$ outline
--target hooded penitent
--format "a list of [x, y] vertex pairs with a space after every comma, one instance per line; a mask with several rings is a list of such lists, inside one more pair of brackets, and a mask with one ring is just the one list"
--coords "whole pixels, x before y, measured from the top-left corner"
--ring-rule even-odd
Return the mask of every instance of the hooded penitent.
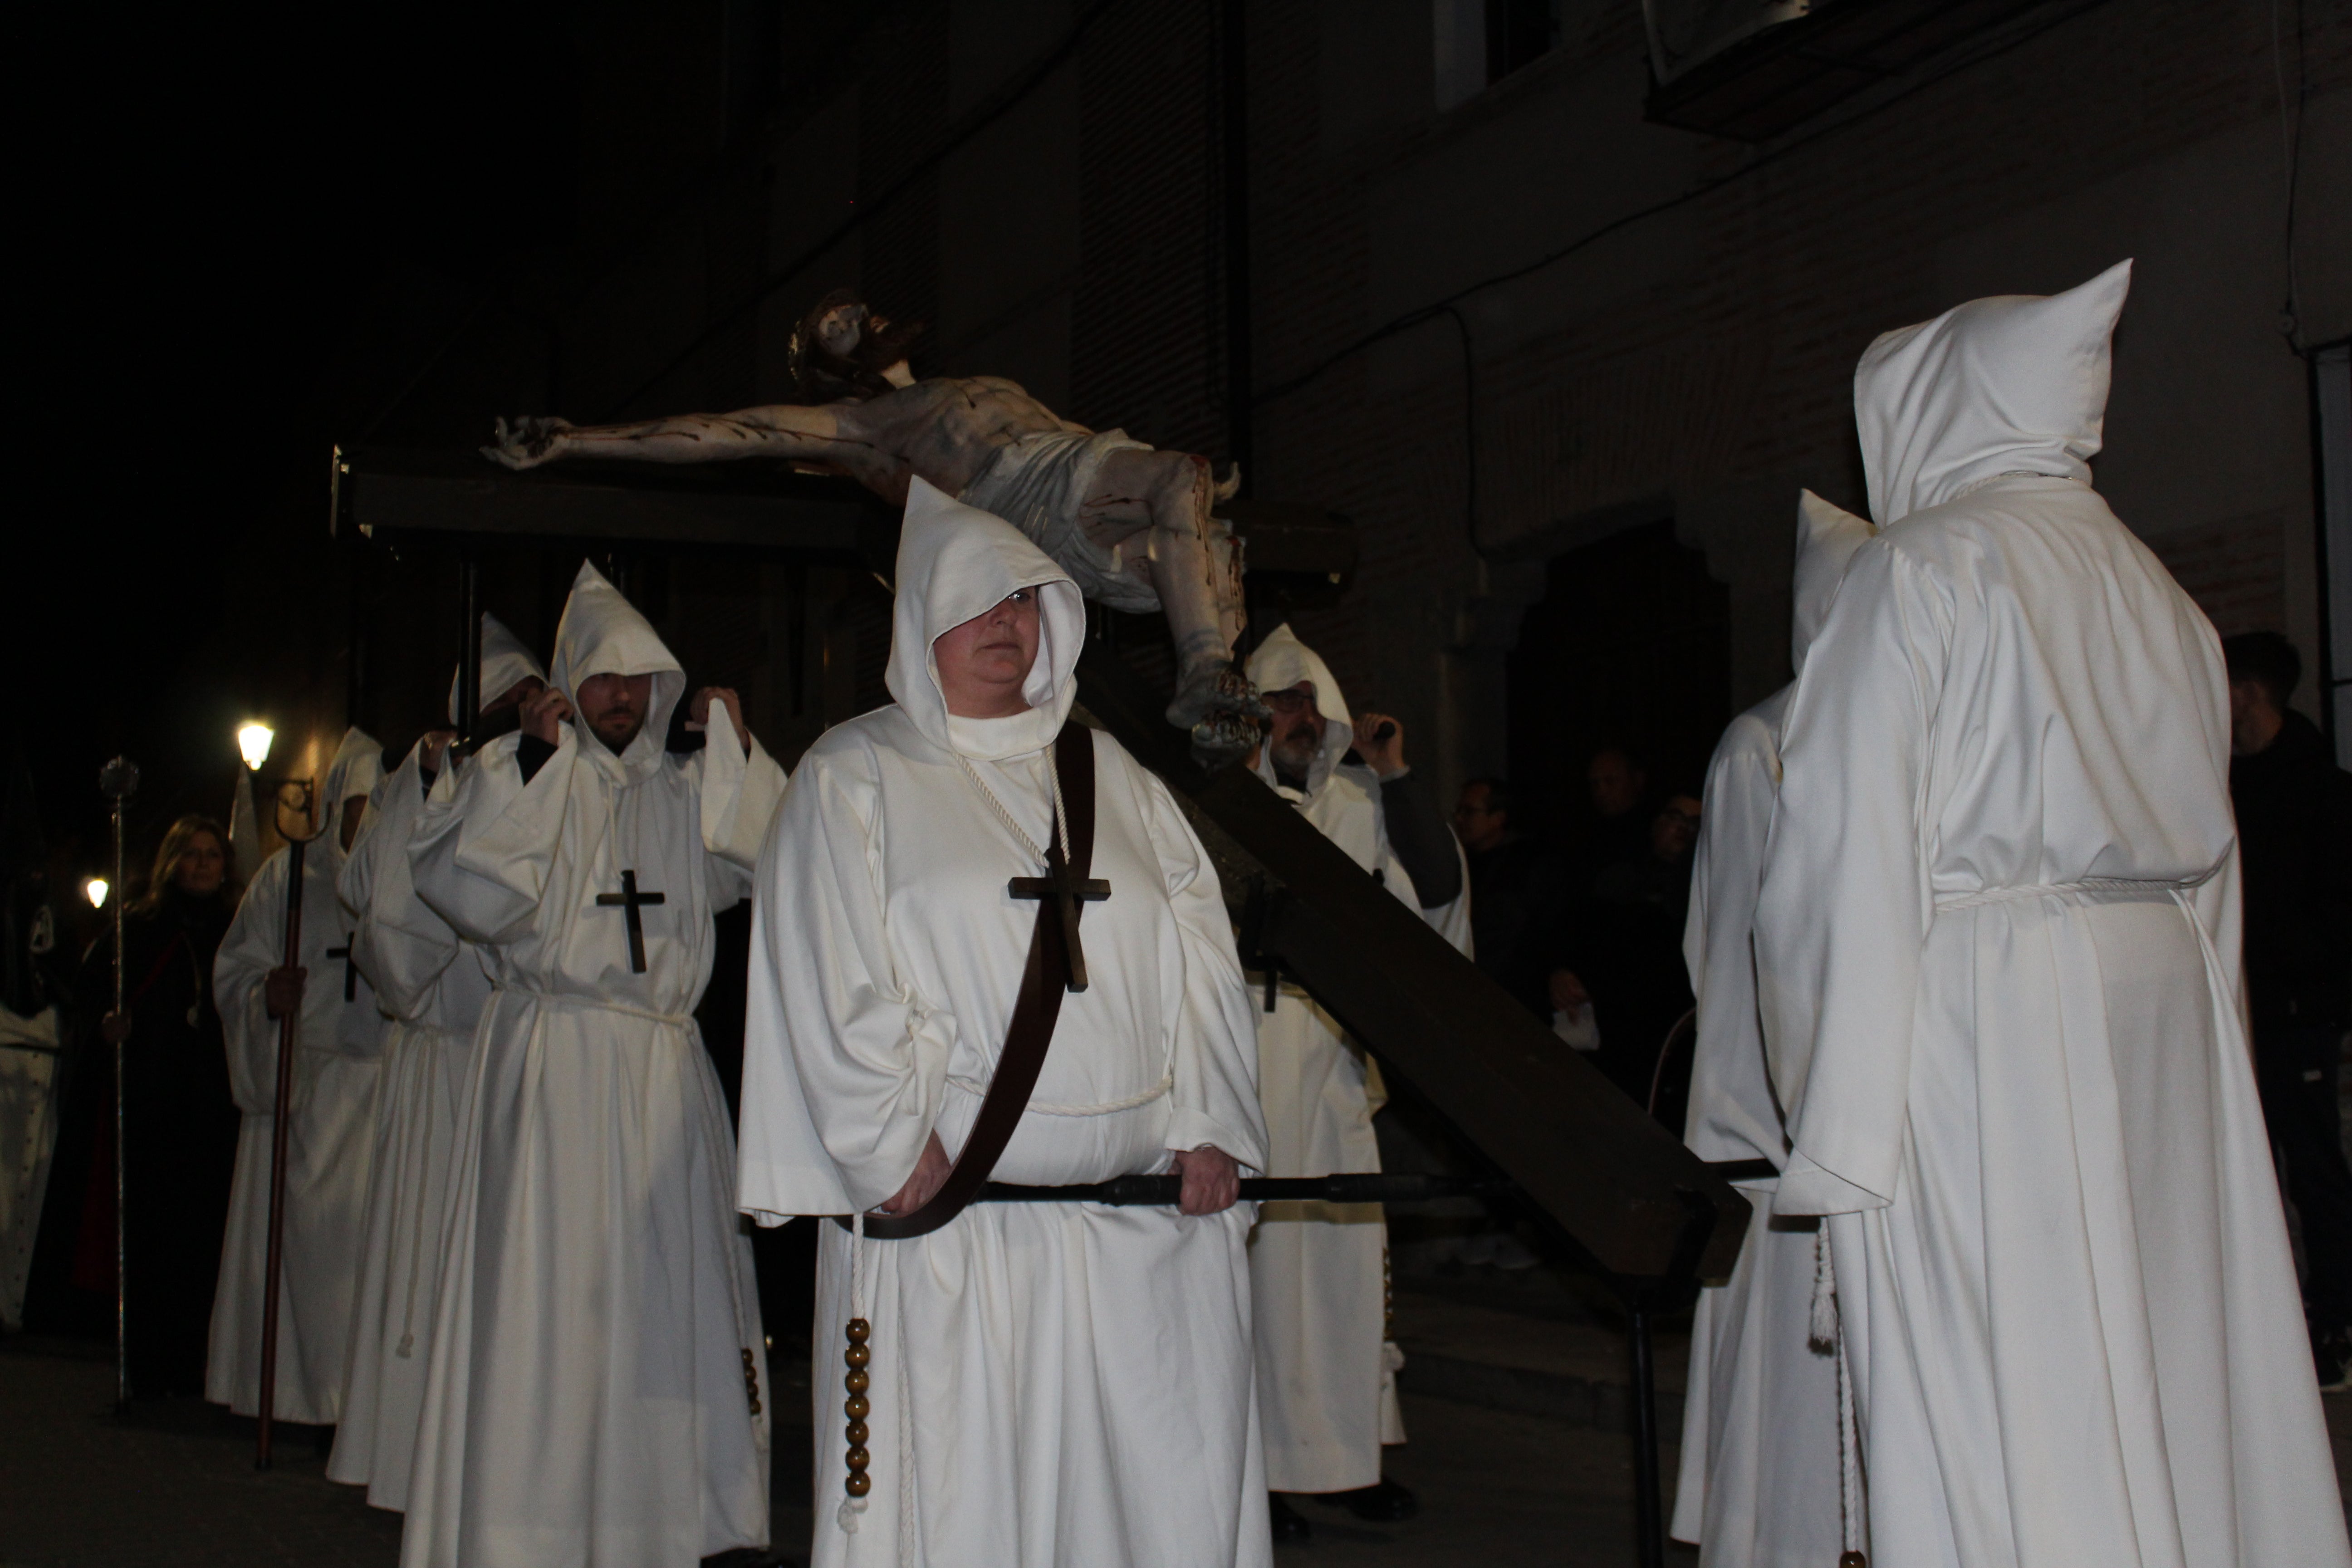
[[436, 1317], [413, 1453], [403, 1551], [407, 1568], [504, 1568], [545, 1563], [684, 1563], [768, 1541], [767, 1370], [749, 1252], [729, 1201], [735, 1160], [725, 1100], [693, 1017], [713, 969], [716, 912], [740, 901], [783, 776], [714, 699], [705, 748], [674, 756], [664, 746], [685, 675], [647, 622], [591, 566], [583, 565], [561, 622], [550, 682], [572, 699], [597, 674], [651, 676], [644, 725], [618, 756], [581, 721], [544, 741], [518, 733], [493, 740], [433, 795], [410, 842], [409, 861], [417, 898], [484, 954], [496, 986], [471, 1039], [475, 1068], [450, 1180]]
[[1857, 418], [1880, 534], [1856, 551], [1805, 663], [1781, 735], [1782, 776], [1754, 924], [1760, 1014], [1790, 1142], [1771, 1203], [1779, 1216], [1826, 1215], [1840, 1329], [1856, 1405], [1851, 1476], [1866, 1479], [1869, 1554], [1887, 1564], [2229, 1564], [2351, 1563], [2242, 1026], [2228, 700], [2217, 640], [2201, 613], [2090, 487], [2085, 462], [2102, 441], [2109, 337], [2129, 274], [2121, 266], [2063, 295], [1974, 301], [1875, 343], [1856, 372]]
[[[1382, 1307], [1386, 1232], [1378, 1209], [1286, 1203], [1265, 1205], [1252, 1247], [1252, 1279], [1262, 1419], [1270, 1485], [1280, 1491], [1327, 1492], [1372, 1486], [1381, 1480], [1381, 1447], [1405, 1438], [1393, 1381], [1402, 1353], [1387, 1342]], [[1376, 1068], [1301, 988], [1285, 984], [1271, 1014], [1258, 1016], [1260, 1089], [1267, 1122], [1272, 1174], [1284, 1177], [1378, 1171], [1381, 1157], [1370, 1118], [1387, 1100]], [[1339, 684], [1324, 660], [1286, 625], [1270, 633], [1249, 658], [1245, 673], [1261, 692], [1289, 690], [1307, 682], [1325, 730], [1301, 792], [1281, 783], [1268, 746], [1260, 748], [1257, 775], [1367, 873], [1365, 897], [1397, 897], [1460, 949], [1469, 942], [1467, 897], [1424, 910], [1409, 874], [1391, 848], [1381, 786], [1368, 767], [1344, 763], [1354, 742], [1353, 721]]]
[[[514, 633], [487, 611], [481, 616], [479, 701], [486, 708], [495, 704], [526, 679], [547, 680], [547, 670]], [[449, 721], [455, 725], [463, 721], [459, 711], [461, 672], [453, 674], [448, 704]]]
[[347, 731], [319, 789], [316, 817], [321, 826], [320, 837], [310, 848], [313, 855], [324, 853], [339, 868], [342, 858], [341, 828], [347, 803], [354, 797], [364, 799], [373, 794], [383, 775], [382, 746], [355, 725]]
[[2111, 369], [2110, 339], [2129, 288], [2132, 263], [2126, 259], [2071, 290], [2051, 297], [2005, 296], [1971, 300], [1924, 323], [1884, 334], [1866, 352], [1854, 373], [1855, 408], [1873, 514], [1882, 527], [1954, 499], [1974, 485], [2005, 475], [2032, 474], [2089, 481], [2088, 459], [2101, 451]]
[[[1069, 575], [1010, 523], [948, 497], [918, 477], [911, 481], [897, 562], [892, 647], [885, 677], [887, 688], [917, 731], [936, 745], [977, 760], [992, 760], [1036, 751], [1058, 734], [1075, 700], [1075, 673], [1085, 634], [1085, 602]], [[1031, 710], [1006, 719], [975, 720], [949, 715], [932, 646], [941, 635], [987, 611], [1020, 589], [1038, 590], [1040, 626], [1038, 653], [1022, 692]]]
[[[590, 563], [583, 562], [558, 626], [550, 681], [574, 705], [574, 730], [586, 752], [613, 779], [642, 781], [661, 765], [673, 712], [684, 694], [685, 672], [650, 624]], [[653, 676], [646, 716], [637, 734], [617, 757], [594, 735], [580, 710], [580, 684], [594, 675]]]
[[[901, 539], [888, 686], [897, 701], [827, 731], [802, 760], [761, 860], [749, 989], [739, 1203], [761, 1219], [865, 1211], [899, 1193], [933, 1136], [950, 1159], [962, 1150], [999, 1062], [1040, 914], [1009, 883], [1039, 873], [1055, 819], [1050, 747], [1069, 715], [1084, 609], [1066, 574], [1010, 525], [914, 481]], [[818, 1446], [816, 1568], [896, 1562], [1014, 1563], [1066, 1568], [1141, 1562], [1266, 1564], [1271, 1543], [1252, 1406], [1245, 1214], [982, 1203], [920, 1238], [858, 1242], [830, 1222], [820, 1228], [816, 1331], [823, 1366], [836, 1368], [847, 1320], [871, 1321], [870, 1498], [845, 1500], [845, 1448], [834, 1424]], [[1213, 869], [1164, 784], [1100, 733], [1089, 739], [1096, 804], [1090, 873], [1110, 888], [1082, 917], [1089, 988], [1062, 996], [1049, 1052], [994, 1176], [1004, 1182], [1065, 1184], [1171, 1168], [1174, 1152], [1214, 1145], [1255, 1171], [1266, 1160], [1254, 1088], [1253, 1018]], [[936, 672], [936, 639], [1025, 587], [1040, 595], [1040, 644], [1020, 714], [987, 721], [950, 716]], [[852, 1247], [863, 1294], [853, 1310]]]
[[[416, 897], [407, 850], [426, 809], [425, 784], [445, 803], [454, 793], [455, 771], [445, 767], [437, 779], [425, 772], [423, 740], [381, 783], [337, 886], [347, 915], [357, 922], [349, 939], [352, 961], [373, 983], [388, 1016], [374, 1121], [374, 1139], [341, 1411], [326, 1474], [337, 1482], [366, 1486], [371, 1505], [400, 1511], [407, 1507], [409, 1477], [437, 1310], [440, 1251], [464, 1104], [473, 1079], [475, 1030], [492, 989], [481, 950], [465, 942]], [[509, 687], [521, 678], [506, 649], [494, 651], [486, 616], [484, 666]]]
[[[1339, 685], [1324, 661], [1285, 624], [1269, 634], [1251, 655], [1246, 665], [1247, 677], [1259, 692], [1289, 690], [1303, 681], [1312, 684], [1316, 710], [1327, 722], [1318, 756], [1308, 769], [1305, 795], [1310, 801], [1319, 795], [1330, 776], [1353, 744], [1352, 721]], [[1256, 770], [1269, 786], [1276, 784], [1269, 747], [1261, 750]]]
[[[381, 747], [354, 727], [346, 732], [315, 794], [316, 837], [304, 846], [299, 964], [308, 972], [298, 1017], [288, 1145], [285, 1258], [274, 1412], [278, 1418], [331, 1425], [339, 1419], [342, 1373], [369, 1169], [383, 1021], [368, 979], [350, 960], [352, 923], [335, 891], [345, 857], [340, 835], [347, 805], [373, 792], [381, 771]], [[249, 885], [215, 960], [215, 987], [235, 1097], [243, 1114], [230, 1215], [211, 1327], [205, 1396], [243, 1415], [257, 1414], [279, 1025], [267, 1012], [267, 975], [283, 963], [291, 850], [281, 850], [265, 861]]]
[[[1833, 1563], [1841, 1552], [1835, 1364], [1809, 1342], [1817, 1233], [1772, 1227], [1772, 1177], [1739, 1183], [1754, 1207], [1748, 1236], [1728, 1284], [1701, 1291], [1695, 1313], [1674, 1535], [1706, 1545], [1706, 1561], [1718, 1568], [1759, 1568], [1787, 1562]], [[1685, 1141], [1707, 1162], [1766, 1160], [1777, 1171], [1788, 1146], [1760, 1035], [1751, 937], [1761, 872], [1780, 777], [1779, 735], [1794, 687], [1785, 687], [1731, 722], [1709, 762], [1683, 947], [1698, 1014]], [[1792, 603], [1791, 664], [1801, 672], [1854, 552], [1875, 533], [1869, 522], [1805, 489], [1799, 502]]]

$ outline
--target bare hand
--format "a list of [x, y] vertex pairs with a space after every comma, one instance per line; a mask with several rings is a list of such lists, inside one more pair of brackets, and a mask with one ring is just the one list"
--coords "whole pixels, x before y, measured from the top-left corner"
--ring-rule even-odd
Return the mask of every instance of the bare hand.
[[449, 749], [457, 738], [455, 730], [435, 730], [425, 733], [420, 742], [420, 761], [425, 771], [437, 774], [441, 770]]
[[282, 1018], [299, 1010], [308, 969], [279, 967], [269, 972], [265, 981], [265, 999], [267, 1015], [272, 1019]]
[[740, 699], [735, 689], [720, 688], [704, 688], [696, 692], [690, 701], [688, 716], [689, 730], [700, 731], [708, 728], [710, 706], [714, 697], [724, 704], [733, 728], [739, 737], [748, 736], [749, 731], [743, 721]]
[[1591, 997], [1580, 980], [1573, 972], [1563, 969], [1552, 971], [1549, 979], [1549, 996], [1556, 1009], [1562, 1011], [1570, 1011], [1591, 1005]]
[[534, 468], [562, 456], [570, 445], [567, 433], [573, 427], [561, 417], [521, 416], [510, 426], [503, 417], [495, 423], [495, 445], [480, 447], [481, 453], [510, 469], [519, 471]]
[[1239, 1197], [1239, 1169], [1234, 1158], [1212, 1144], [1176, 1153], [1173, 1158], [1181, 1178], [1180, 1212], [1190, 1216], [1217, 1214], [1230, 1207]]
[[[1379, 778], [1385, 780], [1405, 772], [1402, 725], [1391, 716], [1375, 712], [1366, 712], [1354, 719], [1354, 748]], [[1378, 733], [1384, 724], [1390, 728], [1385, 741], [1378, 737]]]
[[520, 729], [523, 733], [539, 739], [551, 746], [560, 744], [562, 729], [573, 717], [573, 707], [562, 691], [551, 684], [520, 704]]
[[131, 1032], [132, 1022], [131, 1014], [126, 1010], [121, 1012], [109, 1011], [100, 1021], [100, 1033], [103, 1040], [110, 1045], [121, 1044]]
[[894, 1216], [910, 1214], [929, 1201], [944, 1182], [952, 1165], [934, 1131], [928, 1138], [915, 1171], [897, 1194], [878, 1207], [878, 1212]]

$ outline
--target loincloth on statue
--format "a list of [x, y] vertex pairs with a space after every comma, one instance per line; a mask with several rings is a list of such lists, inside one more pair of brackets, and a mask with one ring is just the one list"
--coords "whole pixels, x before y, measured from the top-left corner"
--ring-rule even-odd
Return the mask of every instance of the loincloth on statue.
[[1090, 539], [1080, 519], [1081, 507], [1105, 458], [1116, 450], [1153, 450], [1118, 428], [1092, 433], [1053, 431], [1028, 433], [992, 451], [957, 500], [1011, 522], [1069, 574], [1085, 596], [1116, 610], [1154, 614], [1162, 607], [1150, 581], [1125, 568], [1118, 550]]

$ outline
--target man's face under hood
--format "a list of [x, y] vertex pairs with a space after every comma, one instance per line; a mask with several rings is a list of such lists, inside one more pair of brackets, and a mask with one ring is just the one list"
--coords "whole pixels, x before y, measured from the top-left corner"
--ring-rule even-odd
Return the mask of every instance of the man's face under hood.
[[616, 755], [625, 752], [643, 728], [650, 704], [653, 675], [596, 674], [581, 680], [577, 695], [581, 717], [599, 741]]
[[1271, 713], [1266, 744], [1277, 776], [1296, 788], [1302, 787], [1321, 748], [1327, 723], [1316, 706], [1313, 682], [1302, 680], [1287, 690], [1266, 693], [1263, 698]]

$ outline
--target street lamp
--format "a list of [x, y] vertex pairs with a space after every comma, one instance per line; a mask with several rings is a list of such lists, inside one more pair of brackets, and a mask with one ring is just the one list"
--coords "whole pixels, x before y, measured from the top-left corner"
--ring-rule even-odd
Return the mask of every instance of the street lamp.
[[92, 909], [103, 908], [110, 888], [108, 880], [102, 878], [91, 877], [83, 880], [82, 890]]
[[274, 738], [274, 732], [270, 727], [257, 721], [248, 721], [236, 730], [236, 740], [242, 758], [250, 771], [257, 773], [267, 757]]

